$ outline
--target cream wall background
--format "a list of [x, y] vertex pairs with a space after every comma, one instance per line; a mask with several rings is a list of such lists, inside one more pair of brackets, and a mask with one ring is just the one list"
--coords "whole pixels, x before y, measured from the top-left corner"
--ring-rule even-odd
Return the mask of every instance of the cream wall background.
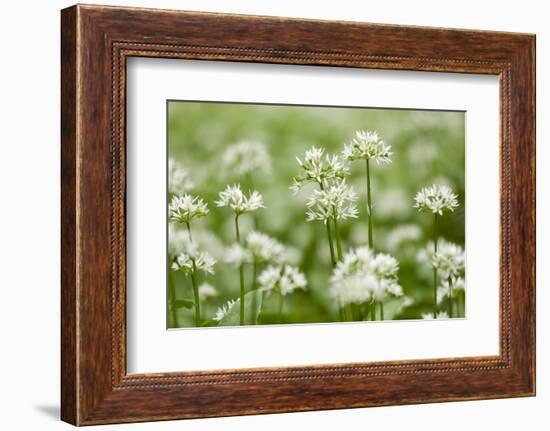
[[[12, 1], [3, 3], [0, 18], [2, 53], [0, 88], [0, 320], [1, 324], [0, 383], [0, 427], [7, 430], [38, 429], [42, 431], [71, 429], [69, 425], [58, 422], [59, 376], [59, 90], [59, 9], [71, 5], [68, 1]], [[550, 231], [543, 221], [550, 216], [550, 194], [546, 191], [550, 181], [550, 152], [548, 148], [550, 108], [550, 30], [545, 2], [533, 0], [513, 1], [405, 1], [364, 2], [349, 0], [334, 2], [287, 0], [187, 0], [172, 0], [100, 1], [106, 4], [359, 21], [527, 32], [537, 33], [538, 201], [538, 396], [534, 398], [302, 413], [99, 427], [94, 429], [119, 430], [241, 430], [318, 429], [432, 430], [440, 429], [445, 431], [478, 429], [519, 430], [544, 430], [550, 422], [550, 365], [549, 320], [550, 297], [546, 292], [550, 273], [543, 265], [549, 258]]]

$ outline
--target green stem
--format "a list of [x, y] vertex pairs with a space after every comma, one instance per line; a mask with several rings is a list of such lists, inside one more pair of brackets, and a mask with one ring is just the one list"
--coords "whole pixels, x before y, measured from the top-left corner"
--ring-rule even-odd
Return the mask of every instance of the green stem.
[[448, 281], [449, 285], [448, 300], [448, 310], [449, 318], [452, 318], [453, 314], [453, 310], [452, 293], [452, 287], [451, 278], [449, 277]]
[[366, 302], [365, 302], [361, 304], [361, 320], [365, 321], [366, 319], [367, 321], [370, 314], [370, 305]]
[[[246, 179], [249, 187], [249, 191], [254, 190], [254, 185], [252, 175], [249, 173], [246, 174]], [[253, 213], [254, 228], [255, 230], [259, 230], [259, 221], [256, 212]]]
[[[245, 306], [244, 301], [245, 303], [244, 295], [245, 297], [244, 274], [244, 269], [242, 263], [239, 267], [240, 294], [240, 326], [244, 325], [245, 315]], [[238, 219], [239, 215], [237, 213], [235, 216], [235, 224], [236, 238], [238, 243], [241, 243], [240, 233]]]
[[358, 315], [360, 315], [360, 304], [358, 304], [352, 303], [351, 305], [350, 303], [351, 321], [355, 321], [356, 320]]
[[[251, 315], [251, 322], [252, 324], [256, 324], [257, 314], [256, 316], [257, 300], [257, 296], [255, 292], [253, 295], [252, 293]], [[252, 281], [251, 290], [253, 293], [256, 289], [257, 267], [257, 263], [253, 261], [253, 270]]]
[[340, 309], [341, 319], [342, 322], [346, 322], [350, 321], [349, 312], [350, 314], [349, 307], [350, 307], [349, 304], [345, 304], [347, 305], [343, 305]]
[[366, 173], [367, 195], [367, 204], [368, 226], [368, 242], [369, 248], [373, 249], [373, 232], [372, 209], [371, 185], [370, 180], [370, 172], [369, 161], [370, 160], [366, 159]]
[[371, 320], [374, 321], [376, 320], [376, 303], [377, 302], [373, 301], [370, 306], [371, 316]]
[[195, 319], [195, 323], [196, 327], [200, 327], [201, 321], [201, 317], [200, 302], [199, 297], [198, 284], [196, 278], [196, 272], [197, 272], [195, 260], [192, 259], [193, 270], [191, 276], [192, 284], [193, 288], [194, 300]]
[[279, 301], [278, 318], [278, 322], [281, 323], [282, 323], [283, 302], [283, 295], [281, 294], [279, 294]]
[[327, 234], [329, 245], [330, 250], [331, 262], [333, 266], [336, 265], [336, 261], [332, 238], [330, 223], [330, 219], [326, 221], [325, 225], [326, 223]]
[[353, 311], [352, 304], [348, 304], [346, 307], [347, 319], [347, 321], [353, 321]]
[[[197, 271], [195, 259], [191, 257], [192, 265], [193, 265], [191, 277], [194, 299], [195, 320], [195, 324], [198, 328], [201, 323], [201, 316], [200, 303], [198, 289], [198, 285], [196, 277]], [[193, 242], [191, 230], [189, 221], [184, 224], [186, 224], [189, 240], [191, 242]]]
[[175, 327], [179, 327], [179, 325], [176, 304], [176, 289], [174, 279], [174, 277], [170, 268], [168, 268], [168, 283], [170, 299], [171, 308], [170, 310], [172, 323]]
[[244, 273], [243, 265], [240, 265], [239, 268], [240, 291], [240, 326], [244, 325], [245, 307], [244, 301], [245, 301]]
[[384, 320], [384, 305], [382, 300], [379, 304], [380, 318], [380, 320]]
[[[331, 262], [333, 266], [336, 265], [336, 261], [334, 249], [330, 224], [330, 220], [326, 220], [327, 237], [328, 239], [331, 258]], [[319, 186], [321, 190], [325, 190], [322, 182], [319, 182]]]
[[[437, 316], [437, 269], [434, 265], [433, 270], [433, 314], [434, 320]], [[438, 249], [438, 216], [436, 212], [434, 215], [434, 257], [437, 253]]]
[[188, 222], [186, 222], [187, 231], [188, 233], [188, 237], [190, 242], [193, 242], [193, 240], [190, 227], [190, 223]]
[[[338, 260], [341, 261], [343, 260], [343, 256], [341, 240], [338, 225], [337, 218], [336, 209], [337, 208], [333, 207], [333, 220], [334, 224], [336, 241], [337, 249]], [[327, 219], [327, 224], [330, 223], [330, 218], [328, 221]]]
[[235, 223], [236, 238], [238, 243], [240, 244], [241, 240], [240, 237], [240, 233], [238, 220], [239, 216], [237, 213], [235, 216], [234, 224]]

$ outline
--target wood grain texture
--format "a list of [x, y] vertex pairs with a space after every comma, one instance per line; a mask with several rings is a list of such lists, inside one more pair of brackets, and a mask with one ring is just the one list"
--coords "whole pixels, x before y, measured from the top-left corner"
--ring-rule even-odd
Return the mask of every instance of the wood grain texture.
[[61, 312], [62, 316], [61, 327], [61, 417], [65, 420], [72, 423], [77, 422], [78, 399], [77, 390], [77, 332], [76, 263], [76, 215], [77, 211], [76, 196], [76, 99], [77, 30], [76, 8], [72, 8], [62, 14], [61, 31], [61, 138], [62, 142], [61, 153], [61, 247], [62, 262], [61, 271]]
[[[62, 419], [76, 425], [373, 406], [534, 395], [535, 391], [535, 150], [534, 134], [535, 106], [535, 39], [533, 35], [307, 20], [77, 5], [62, 12]], [[501, 133], [500, 355], [493, 357], [444, 358], [431, 360], [257, 369], [126, 375], [125, 310], [126, 283], [125, 250], [126, 58], [133, 56], [369, 68], [494, 74], [500, 76]]]

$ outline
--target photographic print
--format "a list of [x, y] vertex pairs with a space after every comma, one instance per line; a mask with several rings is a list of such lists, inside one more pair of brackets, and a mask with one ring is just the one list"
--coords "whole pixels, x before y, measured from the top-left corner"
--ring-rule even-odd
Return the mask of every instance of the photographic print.
[[168, 170], [167, 219], [167, 324], [168, 328], [217, 327], [248, 325], [329, 323], [334, 322], [373, 322], [414, 319], [465, 318], [465, 112], [448, 111], [182, 101], [167, 101]]
[[[195, 12], [79, 5], [61, 11], [61, 280], [61, 419], [74, 425], [93, 425], [533, 396], [536, 391], [536, 103], [536, 38], [534, 34]], [[255, 391], [260, 397], [242, 396]]]

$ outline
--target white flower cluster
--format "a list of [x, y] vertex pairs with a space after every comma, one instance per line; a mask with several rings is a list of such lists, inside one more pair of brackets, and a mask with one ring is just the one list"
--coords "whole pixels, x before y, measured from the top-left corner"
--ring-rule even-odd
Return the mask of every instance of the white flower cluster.
[[207, 205], [201, 198], [187, 194], [182, 195], [184, 196], [173, 196], [169, 205], [168, 214], [170, 221], [175, 222], [188, 224], [192, 219], [206, 216], [209, 212]]
[[438, 287], [437, 292], [437, 302], [440, 303], [446, 298], [448, 298], [450, 293], [452, 294], [452, 298], [456, 298], [460, 292], [465, 292], [465, 282], [464, 278], [458, 277], [460, 278], [455, 278], [444, 280], [443, 279], [441, 283]]
[[343, 152], [343, 157], [350, 161], [358, 159], [370, 160], [374, 160], [378, 163], [390, 163], [392, 154], [391, 150], [391, 146], [385, 144], [376, 131], [370, 131], [358, 130], [350, 142], [345, 145]]
[[199, 284], [198, 290], [199, 300], [204, 301], [214, 297], [218, 296], [218, 292], [216, 288], [210, 284], [205, 282], [200, 285]]
[[224, 256], [224, 261], [229, 264], [237, 268], [244, 264], [251, 263], [253, 259], [250, 250], [238, 243], [234, 243], [226, 249]]
[[168, 163], [168, 184], [170, 193], [180, 195], [190, 192], [195, 186], [187, 170], [178, 162], [173, 158], [169, 158]]
[[[421, 268], [438, 269], [438, 276], [442, 279], [447, 279], [449, 276], [460, 277], [464, 276], [465, 266], [465, 253], [463, 248], [459, 245], [449, 242], [443, 238], [439, 238], [438, 243], [438, 251], [436, 256], [434, 253], [434, 245], [433, 241], [429, 241], [425, 247], [418, 250], [416, 257], [416, 261]], [[426, 272], [426, 277], [432, 273]]]
[[465, 282], [464, 278], [465, 270], [465, 253], [463, 248], [456, 244], [445, 241], [441, 241], [440, 246], [438, 243], [438, 251], [432, 255], [432, 266], [437, 269], [438, 275], [441, 282], [437, 290], [437, 301], [440, 302], [451, 293], [455, 297], [461, 291], [465, 291]]
[[255, 231], [251, 231], [246, 237], [244, 245], [237, 243], [231, 245], [226, 251], [224, 261], [232, 265], [238, 267], [244, 264], [250, 264], [254, 263], [258, 264], [273, 263], [281, 264], [287, 262], [285, 247], [278, 241], [268, 235]]
[[414, 207], [423, 212], [433, 212], [431, 213], [442, 215], [444, 210], [454, 211], [454, 209], [458, 207], [458, 198], [448, 186], [439, 186], [434, 184], [434, 185], [424, 188], [416, 194]]
[[250, 252], [255, 263], [280, 263], [284, 260], [285, 248], [280, 242], [270, 236], [256, 231], [252, 231], [247, 235], [245, 243], [247, 248]]
[[388, 254], [375, 254], [367, 247], [360, 247], [345, 254], [343, 261], [338, 263], [334, 269], [330, 281], [331, 285], [330, 294], [338, 303], [341, 307], [351, 303], [360, 304], [371, 300], [382, 301], [388, 296], [403, 296], [402, 287], [397, 282], [397, 275], [399, 268], [397, 260]]
[[207, 252], [198, 250], [197, 248], [190, 245], [187, 249], [176, 256], [172, 264], [171, 268], [176, 271], [183, 271], [187, 276], [194, 274], [199, 271], [212, 274], [214, 273], [214, 267], [216, 260]]
[[465, 253], [463, 248], [459, 245], [443, 240], [438, 243], [438, 248], [437, 252], [433, 254], [432, 260], [432, 264], [438, 271], [440, 278], [445, 279], [463, 277], [465, 269]]
[[358, 211], [355, 203], [358, 197], [352, 187], [348, 186], [344, 180], [340, 180], [324, 190], [314, 190], [312, 194], [309, 198], [306, 204], [308, 208], [306, 221], [320, 220], [326, 223], [331, 218], [337, 220], [358, 217]]
[[222, 157], [222, 164], [224, 171], [229, 175], [238, 177], [242, 177], [257, 171], [267, 175], [271, 170], [271, 160], [266, 146], [262, 142], [246, 141], [241, 141], [227, 148]]
[[216, 312], [215, 316], [213, 319], [217, 321], [221, 321], [232, 309], [236, 303], [238, 301], [234, 300], [228, 300], [227, 303], [218, 308]]
[[297, 162], [303, 170], [303, 174], [298, 176], [293, 177], [293, 183], [290, 188], [295, 194], [305, 183], [314, 182], [322, 186], [326, 184], [327, 181], [335, 179], [342, 179], [350, 173], [348, 164], [339, 155], [334, 155], [324, 154], [324, 149], [313, 146], [306, 152], [303, 162], [300, 158], [296, 157]]
[[306, 276], [295, 267], [288, 265], [282, 265], [274, 266], [270, 265], [259, 275], [258, 280], [259, 288], [264, 291], [274, 291], [279, 293], [284, 296], [293, 292], [294, 290], [299, 289], [305, 290], [307, 286]]
[[233, 186], [227, 185], [226, 189], [219, 193], [219, 200], [215, 202], [218, 207], [229, 207], [238, 215], [254, 211], [260, 208], [265, 208], [261, 194], [255, 190], [246, 195], [242, 192], [240, 184], [234, 184]]
[[449, 316], [446, 311], [442, 311], [437, 313], [435, 319], [433, 313], [423, 313], [422, 315], [422, 319], [427, 320], [443, 319], [447, 319], [450, 317]]

